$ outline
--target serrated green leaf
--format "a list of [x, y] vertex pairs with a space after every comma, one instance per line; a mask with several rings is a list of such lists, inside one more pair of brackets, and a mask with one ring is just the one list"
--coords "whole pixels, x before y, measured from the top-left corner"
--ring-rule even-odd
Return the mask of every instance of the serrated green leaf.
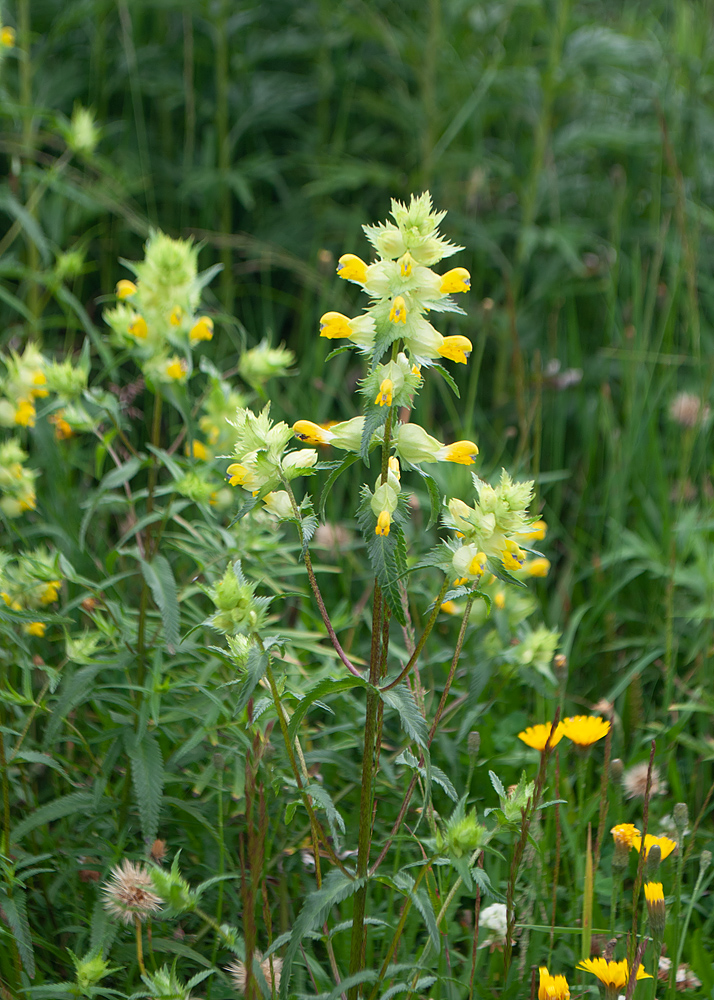
[[385, 424], [389, 408], [376, 405], [368, 402], [365, 407], [364, 414], [365, 420], [362, 433], [360, 448], [360, 453], [365, 465], [369, 465], [369, 455], [372, 438], [376, 430]]
[[126, 743], [132, 771], [132, 784], [137, 802], [142, 832], [145, 841], [151, 843], [156, 839], [163, 794], [164, 776], [163, 760], [160, 747], [153, 732], [146, 731], [137, 743], [133, 734], [127, 733]]
[[451, 389], [458, 399], [460, 397], [460, 393], [457, 385], [450, 373], [442, 366], [438, 364], [433, 364], [432, 370], [437, 371]]
[[18, 948], [24, 969], [30, 978], [34, 978], [35, 972], [34, 954], [31, 935], [27, 915], [25, 891], [20, 887], [15, 885], [12, 897], [5, 891], [0, 897], [7, 920]]
[[311, 705], [317, 701], [322, 700], [330, 695], [338, 694], [358, 686], [363, 688], [367, 687], [367, 680], [351, 675], [337, 680], [330, 678], [324, 679], [307, 691], [305, 695], [297, 705], [290, 720], [288, 730], [291, 743], [295, 738], [299, 728]]
[[379, 1000], [387, 1000], [401, 992], [415, 992], [420, 995], [428, 990], [431, 985], [437, 981], [437, 977], [432, 975], [421, 977], [413, 987], [410, 982], [401, 982], [393, 985], [380, 996]]
[[11, 843], [21, 841], [25, 835], [36, 828], [72, 814], [84, 814], [92, 807], [93, 797], [90, 792], [75, 792], [54, 800], [40, 807], [12, 828], [10, 837]]
[[292, 966], [302, 938], [316, 927], [321, 925], [332, 907], [358, 892], [367, 882], [367, 878], [351, 879], [339, 869], [331, 869], [324, 879], [321, 888], [308, 895], [293, 925], [291, 936], [284, 960], [280, 993], [282, 1000], [287, 1000]]
[[245, 708], [252, 695], [255, 688], [266, 672], [268, 664], [268, 656], [253, 645], [249, 651], [245, 674], [238, 692], [238, 697], [233, 715], [238, 716]]
[[500, 799], [506, 799], [506, 793], [503, 785], [499, 777], [491, 770], [489, 770], [489, 777], [493, 787]]
[[427, 488], [430, 500], [430, 516], [426, 527], [428, 531], [434, 524], [438, 522], [442, 507], [442, 495], [437, 483], [430, 475], [417, 466], [410, 466], [410, 470], [416, 471], [422, 478]]
[[403, 871], [397, 873], [394, 877], [394, 885], [410, 898], [424, 920], [436, 954], [440, 952], [440, 937], [431, 901], [423, 886], [414, 893], [414, 880], [412, 876]]
[[313, 782], [307, 786], [306, 790], [316, 804], [325, 811], [334, 841], [337, 841], [337, 828], [344, 834], [345, 830], [344, 820], [335, 806], [327, 790], [319, 784]]
[[406, 572], [406, 546], [401, 525], [403, 516], [399, 509], [393, 512], [391, 529], [388, 535], [376, 535], [377, 519], [371, 508], [371, 493], [367, 487], [363, 487], [361, 499], [357, 512], [357, 520], [364, 538], [371, 567], [378, 581], [383, 594], [394, 616], [401, 625], [406, 625], [406, 613], [402, 602], [403, 590], [400, 580], [402, 573]]
[[406, 684], [402, 682], [389, 690], [380, 690], [379, 693], [384, 703], [398, 712], [402, 726], [410, 737], [423, 749], [427, 749], [428, 732], [425, 719], [421, 714], [412, 693]]
[[161, 614], [164, 627], [164, 635], [167, 648], [172, 655], [180, 643], [179, 630], [180, 617], [175, 579], [169, 562], [162, 554], [156, 554], [150, 563], [139, 557], [142, 574], [151, 591], [154, 600]]

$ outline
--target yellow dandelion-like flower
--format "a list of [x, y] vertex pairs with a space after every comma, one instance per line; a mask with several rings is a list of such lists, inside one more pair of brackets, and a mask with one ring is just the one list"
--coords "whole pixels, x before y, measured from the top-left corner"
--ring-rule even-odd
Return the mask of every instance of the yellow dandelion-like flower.
[[137, 291], [137, 287], [135, 283], [127, 279], [122, 279], [117, 282], [115, 291], [118, 298], [122, 300], [126, 299], [134, 295]]
[[[647, 834], [644, 839], [644, 843], [645, 857], [647, 858], [652, 847], [656, 845], [660, 848], [662, 861], [671, 854], [676, 848], [677, 842], [665, 836], [658, 836]], [[639, 852], [641, 851], [642, 842], [642, 838], [638, 831], [638, 836], [633, 838], [632, 846]]]
[[153, 890], [153, 882], [149, 871], [142, 866], [125, 858], [121, 865], [112, 869], [108, 883], [103, 886], [105, 908], [115, 917], [128, 924], [134, 923], [136, 918], [144, 922], [151, 914], [160, 911], [161, 899]]
[[662, 883], [654, 883], [650, 882], [645, 884], [644, 888], [645, 898], [647, 903], [664, 902], [663, 886]]
[[[577, 969], [589, 972], [595, 975], [605, 987], [614, 990], [619, 990], [625, 987], [629, 979], [629, 966], [626, 958], [619, 962], [609, 961], [603, 958], [594, 959], [585, 959], [578, 963]], [[654, 978], [644, 971], [643, 967], [640, 963], [637, 970], [636, 979]]]
[[641, 834], [637, 827], [632, 824], [619, 824], [610, 829], [616, 845], [624, 847], [631, 848], [635, 845], [635, 840], [639, 840]]
[[538, 1000], [569, 1000], [570, 996], [570, 992], [566, 978], [562, 975], [551, 975], [546, 967], [539, 967], [539, 981]]
[[529, 727], [518, 734], [518, 738], [520, 739], [527, 745], [542, 752], [545, 748], [548, 738], [553, 730], [553, 733], [550, 741], [550, 748], [554, 747], [563, 739], [563, 722], [559, 723], [554, 730], [552, 721], [543, 724], [539, 724]]
[[645, 898], [647, 907], [650, 925], [654, 937], [661, 940], [663, 935], [666, 921], [666, 909], [662, 883], [647, 882], [644, 887]]
[[564, 735], [579, 747], [588, 747], [607, 735], [611, 727], [610, 722], [597, 716], [576, 716], [563, 719]]

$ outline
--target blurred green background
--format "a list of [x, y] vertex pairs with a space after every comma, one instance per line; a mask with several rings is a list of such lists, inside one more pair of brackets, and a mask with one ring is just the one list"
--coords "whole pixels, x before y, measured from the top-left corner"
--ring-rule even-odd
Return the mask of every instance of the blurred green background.
[[[317, 338], [319, 316], [326, 310], [357, 311], [357, 293], [334, 275], [336, 258], [347, 251], [369, 256], [360, 225], [387, 217], [390, 199], [430, 188], [437, 206], [449, 210], [443, 232], [467, 249], [453, 261], [473, 272], [466, 317], [450, 318], [442, 333], [465, 333], [475, 344], [470, 364], [456, 373], [462, 399], [454, 402], [446, 386], [428, 379], [416, 416], [447, 440], [474, 436], [483, 451], [482, 476], [506, 467], [537, 479], [539, 503], [550, 528], [545, 550], [554, 566], [540, 590], [549, 623], [565, 630], [563, 645], [585, 705], [624, 694], [625, 732], [637, 740], [651, 701], [664, 708], [696, 697], [700, 709], [671, 717], [698, 763], [713, 759], [711, 659], [714, 576], [709, 400], [712, 393], [714, 55], [711, 2], [383, 0], [312, 0], [241, 3], [20, 0], [2, 7], [3, 22], [17, 29], [17, 46], [3, 49], [1, 66], [0, 333], [4, 347], [20, 344], [30, 331], [48, 350], [79, 349], [86, 334], [100, 342], [102, 300], [126, 273], [117, 258], [137, 259], [151, 226], [205, 242], [200, 265], [225, 264], [207, 300], [218, 314], [213, 360], [229, 371], [241, 346], [269, 338], [296, 351], [300, 376], [283, 383], [275, 415], [323, 420], [353, 416], [359, 363], [347, 353], [323, 368], [330, 344]], [[102, 135], [95, 150], [66, 147], [76, 106], [92, 108]]]

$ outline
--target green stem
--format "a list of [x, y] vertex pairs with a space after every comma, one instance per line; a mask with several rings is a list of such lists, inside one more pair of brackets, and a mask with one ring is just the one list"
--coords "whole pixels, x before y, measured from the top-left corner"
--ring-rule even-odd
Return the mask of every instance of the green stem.
[[425, 644], [434, 626], [440, 610], [441, 604], [449, 586], [449, 580], [446, 576], [445, 578], [425, 628], [413, 653], [405, 667], [404, 667], [395, 680], [391, 681], [388, 685], [384, 685], [380, 690], [385, 691], [389, 691], [403, 680], [407, 676], [418, 659]]
[[142, 976], [146, 974], [146, 971], [143, 958], [143, 952], [142, 937], [141, 922], [139, 916], [135, 915], [136, 948], [138, 965]]

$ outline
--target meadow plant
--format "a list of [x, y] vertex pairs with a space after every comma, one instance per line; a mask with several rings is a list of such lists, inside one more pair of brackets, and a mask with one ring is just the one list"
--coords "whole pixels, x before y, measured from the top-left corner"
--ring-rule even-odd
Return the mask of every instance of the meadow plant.
[[[547, 575], [551, 564], [539, 548], [547, 530], [534, 501], [534, 481], [487, 469], [474, 440], [451, 440], [417, 420], [419, 398], [435, 380], [457, 392], [450, 366], [469, 364], [473, 342], [436, 327], [463, 312], [453, 296], [469, 292], [466, 268], [435, 269], [460, 250], [439, 233], [444, 218], [427, 193], [393, 205], [389, 222], [363, 227], [376, 259], [342, 254], [336, 273], [368, 294], [368, 305], [356, 315], [328, 310], [319, 323], [323, 340], [344, 340], [326, 360], [351, 352], [365, 367], [355, 387], [358, 414], [333, 423], [317, 422], [314, 413], [287, 414], [272, 381], [288, 375], [294, 354], [264, 339], [241, 353], [227, 374], [208, 354], [226, 319], [201, 305], [215, 268], [199, 273], [197, 245], [154, 230], [105, 310], [108, 338], [57, 357], [31, 340], [4, 353], [0, 400], [3, 545], [0, 553], [2, 860], [0, 976], [7, 994], [189, 998], [199, 986], [206, 996], [366, 998], [486, 996], [563, 1000], [592, 973], [608, 1000], [661, 980], [663, 952], [671, 995], [682, 967], [702, 977], [701, 936], [713, 917], [699, 906], [712, 875], [706, 850], [692, 879], [688, 865], [704, 811], [691, 826], [684, 802], [668, 809], [652, 743], [649, 761], [610, 762], [613, 745], [629, 758], [620, 720], [610, 703], [568, 713], [568, 665], [558, 632], [541, 624], [531, 582]], [[350, 509], [335, 510], [335, 492], [347, 472], [362, 479]], [[90, 121], [77, 119], [77, 148], [91, 154]], [[522, 705], [502, 711], [511, 691]], [[321, 477], [319, 495], [305, 487]]]

